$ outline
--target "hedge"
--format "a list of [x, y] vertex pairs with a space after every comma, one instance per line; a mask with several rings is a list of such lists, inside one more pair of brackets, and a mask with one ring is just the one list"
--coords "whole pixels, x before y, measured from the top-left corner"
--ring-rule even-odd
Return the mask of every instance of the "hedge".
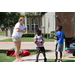
[[51, 33], [55, 33], [55, 31], [51, 31]]
[[[34, 33], [25, 33], [27, 34], [23, 34], [22, 37], [34, 37]], [[43, 37], [47, 37], [47, 33], [42, 33]], [[48, 35], [49, 35], [49, 34], [48, 33]]]
[[23, 34], [22, 37], [34, 37], [34, 33], [25, 33], [27, 34]]

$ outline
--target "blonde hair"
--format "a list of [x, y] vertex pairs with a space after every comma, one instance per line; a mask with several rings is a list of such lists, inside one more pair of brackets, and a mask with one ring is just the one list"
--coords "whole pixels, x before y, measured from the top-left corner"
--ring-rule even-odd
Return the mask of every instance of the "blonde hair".
[[18, 21], [20, 22], [21, 21], [25, 18], [21, 17], [20, 17]]

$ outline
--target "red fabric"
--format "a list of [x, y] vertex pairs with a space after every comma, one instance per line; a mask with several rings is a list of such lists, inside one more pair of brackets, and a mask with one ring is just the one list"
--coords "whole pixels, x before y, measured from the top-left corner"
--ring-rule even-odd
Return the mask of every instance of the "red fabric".
[[[7, 56], [14, 56], [12, 57], [16, 56], [15, 51], [11, 49], [9, 49], [6, 53]], [[19, 56], [29, 56], [30, 54], [30, 52], [22, 49], [22, 53], [19, 53]]]
[[22, 49], [23, 53], [22, 52], [22, 56], [29, 56], [30, 54], [30, 52]]

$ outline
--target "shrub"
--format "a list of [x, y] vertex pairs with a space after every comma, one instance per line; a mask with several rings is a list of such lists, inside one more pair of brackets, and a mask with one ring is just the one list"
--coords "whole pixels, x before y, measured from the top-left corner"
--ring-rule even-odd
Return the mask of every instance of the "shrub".
[[51, 31], [51, 33], [55, 33], [55, 31]]
[[34, 33], [25, 33], [27, 34], [23, 34], [22, 37], [34, 37]]
[[[47, 33], [42, 33], [43, 37], [47, 37]], [[49, 37], [49, 34], [48, 35]]]
[[[23, 34], [22, 37], [34, 37], [34, 33], [25, 33], [27, 34]], [[47, 33], [42, 33], [43, 37], [47, 37]], [[48, 35], [49, 37], [49, 34]]]

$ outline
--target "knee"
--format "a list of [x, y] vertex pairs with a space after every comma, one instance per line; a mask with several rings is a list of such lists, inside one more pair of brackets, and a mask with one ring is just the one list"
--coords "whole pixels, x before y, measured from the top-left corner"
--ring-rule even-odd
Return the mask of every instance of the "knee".
[[40, 53], [37, 53], [38, 56]]
[[58, 54], [58, 52], [55, 52], [55, 54]]
[[20, 45], [19, 48], [20, 50]]

